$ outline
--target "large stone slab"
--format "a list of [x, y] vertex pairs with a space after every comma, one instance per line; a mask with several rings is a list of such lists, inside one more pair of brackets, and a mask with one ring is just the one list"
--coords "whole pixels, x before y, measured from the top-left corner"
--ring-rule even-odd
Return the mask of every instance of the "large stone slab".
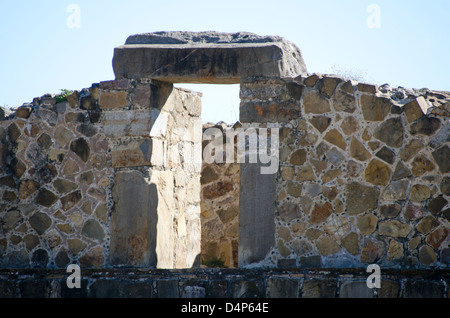
[[263, 261], [272, 248], [275, 244], [275, 214], [276, 208], [275, 204], [276, 200], [276, 174], [261, 174], [261, 164], [243, 163], [241, 167], [240, 204], [239, 225], [239, 249], [238, 253], [239, 267], [243, 267]]
[[113, 67], [116, 79], [125, 78], [149, 78], [174, 83], [204, 83], [227, 84], [239, 83], [242, 78], [265, 77], [294, 77], [308, 73], [300, 51], [295, 45], [278, 36], [260, 36], [250, 33], [186, 32], [157, 32], [130, 36], [124, 45], [114, 49]]

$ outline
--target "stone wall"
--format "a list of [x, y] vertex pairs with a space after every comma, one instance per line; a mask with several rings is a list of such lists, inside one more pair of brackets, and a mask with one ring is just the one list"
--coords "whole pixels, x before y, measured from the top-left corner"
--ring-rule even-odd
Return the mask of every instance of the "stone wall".
[[180, 89], [154, 80], [126, 80], [106, 81], [73, 93], [64, 100], [55, 95], [45, 95], [19, 108], [0, 122], [0, 267], [5, 268], [64, 268], [71, 263], [77, 263], [84, 267], [132, 266], [170, 268], [194, 266], [200, 253], [200, 218], [201, 124], [200, 117], [201, 107], [199, 94]]
[[[85, 270], [81, 272], [81, 288], [68, 289], [66, 281], [69, 274], [62, 270], [37, 270], [32, 271], [18, 270], [12, 271], [0, 270], [0, 298], [168, 298], [172, 299], [165, 310], [179, 312], [184, 302], [178, 303], [173, 301], [174, 298], [211, 298], [212, 305], [223, 303], [220, 299], [259, 298], [425, 298], [450, 298], [450, 279], [448, 271], [424, 271], [390, 270], [382, 271], [380, 289], [368, 289], [366, 283], [369, 274], [361, 270], [254, 270], [218, 269], [174, 270], [120, 270], [116, 269], [102, 270]], [[269, 300], [269, 312], [292, 311], [293, 304], [291, 299], [280, 308]], [[155, 303], [156, 307], [163, 306], [160, 300]], [[203, 299], [201, 305], [208, 301]]]
[[277, 266], [280, 262], [291, 267], [361, 267], [375, 262], [387, 268], [432, 267], [447, 267], [450, 262], [450, 208], [450, 143], [450, 93], [427, 90], [393, 89], [389, 85], [377, 86], [350, 81], [339, 77], [314, 74], [293, 79], [264, 79], [241, 83], [241, 121], [244, 127], [264, 123], [280, 129], [280, 168], [276, 180], [276, 208], [272, 210], [276, 232], [272, 248], [263, 259], [255, 260], [257, 266]]
[[[222, 261], [224, 266], [231, 268], [238, 267], [239, 210], [240, 178], [240, 166], [237, 162], [227, 163], [225, 159], [226, 153], [224, 152], [224, 163], [208, 163], [203, 161], [202, 167], [201, 182], [202, 186], [201, 193], [201, 201], [202, 255], [201, 259], [203, 264], [213, 266], [218, 264]], [[203, 127], [204, 131], [209, 128], [217, 128], [223, 131], [232, 128], [223, 123], [216, 124], [218, 125], [206, 124]], [[203, 151], [210, 142], [219, 142], [221, 146], [224, 140], [203, 141]], [[214, 261], [219, 261], [219, 263], [214, 263]]]

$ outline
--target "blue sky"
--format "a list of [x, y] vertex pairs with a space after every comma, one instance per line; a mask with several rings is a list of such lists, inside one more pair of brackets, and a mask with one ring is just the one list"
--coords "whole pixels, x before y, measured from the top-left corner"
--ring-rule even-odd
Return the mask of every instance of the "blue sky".
[[[114, 79], [111, 62], [114, 47], [122, 45], [130, 34], [169, 30], [198, 31], [211, 30], [225, 32], [247, 31], [262, 35], [279, 35], [296, 44], [301, 50], [309, 72], [332, 73], [335, 67], [365, 73], [367, 81], [379, 84], [389, 83], [393, 87], [427, 88], [450, 91], [450, 40], [450, 0], [419, 1], [415, 0], [343, 0], [305, 1], [301, 0], [253, 1], [208, 1], [198, 0], [184, 1], [164, 0], [152, 1], [130, 0], [126, 1], [44, 0], [39, 1], [1, 0], [0, 8], [0, 106], [16, 107], [46, 93], [58, 93], [61, 88], [79, 90], [101, 81]], [[239, 107], [238, 85], [179, 85], [204, 92], [202, 117], [205, 122], [224, 120], [231, 123], [238, 119]], [[70, 28], [67, 23], [73, 12], [66, 12], [71, 3], [80, 7], [80, 28]], [[380, 28], [370, 28], [367, 23], [373, 17], [374, 11], [366, 11], [372, 3], [379, 8]]]

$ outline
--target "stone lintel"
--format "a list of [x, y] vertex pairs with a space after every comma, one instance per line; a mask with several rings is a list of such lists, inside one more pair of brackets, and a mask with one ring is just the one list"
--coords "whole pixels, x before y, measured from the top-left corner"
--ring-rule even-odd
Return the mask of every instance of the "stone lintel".
[[[227, 34], [215, 33], [220, 40], [211, 40], [211, 33], [199, 33], [198, 37], [192, 37], [192, 33], [175, 33], [165, 38], [158, 37], [156, 41], [153, 34], [130, 37], [126, 44], [115, 48], [113, 63], [113, 67], [116, 79], [127, 78], [148, 78], [173, 83], [197, 83], [230, 84], [240, 83], [241, 79], [254, 78], [274, 78], [295, 77], [306, 73], [307, 71], [299, 49], [291, 43], [279, 37], [261, 37], [255, 36], [250, 43], [235, 38], [246, 37], [239, 33], [235, 35], [234, 40], [230, 40]], [[178, 41], [181, 36], [185, 41]], [[177, 37], [177, 41], [172, 40]]]

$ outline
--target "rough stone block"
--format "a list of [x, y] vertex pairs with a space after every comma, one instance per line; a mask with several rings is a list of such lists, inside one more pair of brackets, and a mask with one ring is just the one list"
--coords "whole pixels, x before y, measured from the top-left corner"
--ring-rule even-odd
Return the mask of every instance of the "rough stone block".
[[234, 298], [260, 298], [264, 297], [263, 286], [263, 282], [261, 281], [234, 281], [232, 282], [231, 283], [231, 297]]
[[[152, 161], [155, 163], [161, 163], [161, 156], [164, 156], [164, 153], [162, 152], [161, 141], [146, 138], [141, 140], [133, 140], [125, 144], [114, 147], [111, 152], [112, 166], [116, 168], [119, 167], [127, 167], [150, 166], [152, 165]], [[159, 146], [157, 148], [159, 152], [153, 150], [154, 144]]]
[[150, 111], [135, 111], [137, 110], [132, 111], [128, 110], [129, 111], [110, 111], [104, 112], [103, 125], [104, 132], [107, 137], [112, 138], [117, 138], [127, 136], [148, 136], [150, 131], [150, 127], [151, 121]]
[[299, 298], [299, 281], [294, 279], [278, 278], [268, 278], [267, 284], [266, 297], [271, 298]]
[[402, 297], [405, 298], [442, 298], [444, 294], [444, 285], [438, 282], [428, 281], [417, 280], [408, 280], [405, 285]]
[[239, 83], [241, 78], [258, 77], [295, 77], [307, 72], [300, 50], [293, 44], [280, 37], [270, 36], [262, 37], [248, 33], [238, 33], [232, 34], [212, 32], [157, 32], [147, 34], [133, 35], [128, 38], [125, 45], [116, 48], [114, 53], [113, 66], [116, 79], [127, 78], [150, 78], [175, 83], [179, 82], [190, 83], [220, 83], [224, 84]]
[[367, 286], [366, 281], [348, 281], [343, 283], [340, 289], [340, 298], [373, 298], [374, 296], [374, 291]]
[[158, 293], [157, 291], [158, 298], [178, 298], [179, 294], [178, 287], [178, 280], [174, 279], [169, 279], [165, 280], [159, 280], [157, 283], [157, 287]]
[[326, 280], [309, 280], [303, 282], [302, 291], [302, 298], [334, 298], [336, 294], [337, 286], [337, 280], [324, 279]]
[[100, 90], [99, 95], [99, 107], [104, 110], [125, 107], [127, 104], [127, 92], [125, 91], [115, 91], [113, 92]]

